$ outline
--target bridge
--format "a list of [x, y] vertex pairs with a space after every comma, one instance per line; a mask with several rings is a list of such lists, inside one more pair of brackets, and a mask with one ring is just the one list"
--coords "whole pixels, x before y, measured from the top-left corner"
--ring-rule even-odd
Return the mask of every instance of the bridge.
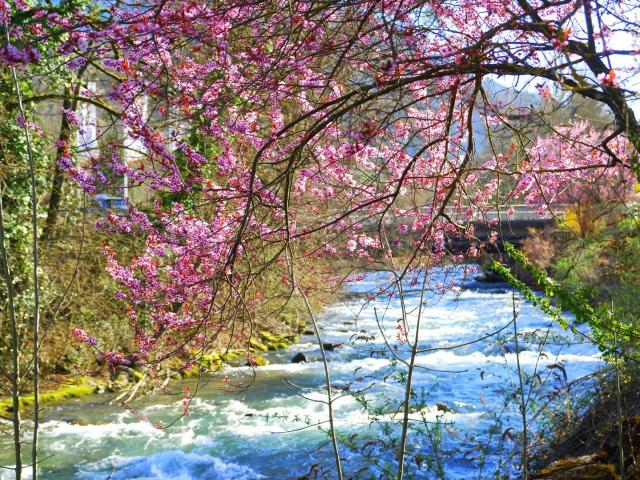
[[[481, 217], [475, 217], [469, 220], [461, 213], [461, 208], [447, 207], [443, 212], [450, 220], [463, 227], [470, 224], [474, 226], [475, 232], [474, 236], [477, 241], [484, 242], [489, 242], [491, 232], [498, 232], [498, 238], [494, 246], [488, 245], [488, 251], [502, 250], [502, 246], [505, 241], [519, 246], [530, 234], [529, 229], [541, 230], [548, 226], [554, 225], [558, 220], [563, 218], [562, 214], [554, 216], [548, 210], [541, 215], [539, 210], [527, 205], [511, 205], [494, 209], [487, 212]], [[449, 236], [447, 244], [447, 248], [452, 251], [459, 252], [466, 252], [470, 245], [470, 241], [461, 235], [457, 237]], [[377, 232], [379, 219], [374, 217], [360, 223], [372, 233]], [[412, 217], [402, 217], [402, 223], [412, 223]]]
[[[529, 229], [535, 229], [539, 230], [556, 223], [557, 219], [563, 217], [552, 215], [547, 209], [542, 216], [538, 210], [527, 205], [510, 205], [487, 212], [482, 218], [468, 220], [459, 213], [459, 209], [449, 207], [444, 211], [453, 221], [462, 225], [472, 224], [475, 228], [475, 236], [479, 241], [487, 242], [492, 231], [498, 232], [497, 249], [501, 249], [503, 242], [508, 242], [519, 246], [529, 234]], [[466, 250], [469, 245], [469, 240], [462, 238], [451, 238], [449, 248], [458, 251]]]
[[[487, 212], [481, 221], [493, 221], [497, 220], [510, 223], [519, 222], [530, 222], [535, 223], [541, 220], [553, 220], [554, 218], [547, 209], [542, 216], [538, 210], [528, 205], [518, 204], [519, 205], [504, 206]], [[459, 208], [453, 207], [447, 207], [444, 212], [456, 222], [466, 223], [463, 216], [459, 212]], [[481, 220], [473, 220], [474, 222]]]

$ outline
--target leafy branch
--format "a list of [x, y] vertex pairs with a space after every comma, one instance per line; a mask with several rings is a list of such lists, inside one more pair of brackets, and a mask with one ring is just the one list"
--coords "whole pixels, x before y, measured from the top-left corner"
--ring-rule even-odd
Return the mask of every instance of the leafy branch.
[[[575, 334], [585, 337], [596, 344], [607, 360], [611, 361], [615, 355], [620, 355], [621, 345], [628, 344], [634, 339], [639, 337], [633, 325], [616, 320], [615, 309], [602, 305], [594, 307], [582, 291], [575, 289], [569, 289], [548, 276], [547, 272], [533, 264], [524, 253], [508, 242], [504, 244], [505, 250], [509, 257], [519, 266], [532, 275], [537, 285], [541, 287], [544, 293], [542, 296], [535, 293], [532, 288], [519, 279], [508, 266], [496, 260], [492, 262], [491, 269], [501, 276], [535, 306], [555, 320], [564, 329], [569, 329]], [[591, 327], [592, 336], [579, 331], [575, 326], [586, 323]], [[563, 310], [567, 310], [575, 314], [575, 322], [571, 323], [562, 316]]]

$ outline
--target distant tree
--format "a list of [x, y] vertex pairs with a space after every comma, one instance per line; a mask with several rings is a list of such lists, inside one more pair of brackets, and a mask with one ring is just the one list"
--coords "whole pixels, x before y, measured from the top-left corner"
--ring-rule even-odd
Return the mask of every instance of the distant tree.
[[596, 132], [588, 123], [581, 121], [570, 127], [557, 127], [552, 135], [540, 138], [536, 142], [528, 151], [523, 164], [517, 191], [524, 193], [527, 202], [545, 211], [551, 208], [568, 210], [577, 223], [578, 233], [582, 236], [586, 236], [593, 232], [597, 221], [626, 203], [634, 191], [636, 177], [632, 171], [623, 165], [630, 162], [634, 150], [623, 137], [609, 143], [606, 149], [602, 148], [603, 139], [611, 132]]

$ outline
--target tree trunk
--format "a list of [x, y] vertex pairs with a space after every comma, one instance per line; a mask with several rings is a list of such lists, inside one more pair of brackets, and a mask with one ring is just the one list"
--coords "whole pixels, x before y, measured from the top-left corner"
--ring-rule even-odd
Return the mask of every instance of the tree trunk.
[[[45, 241], [50, 238], [56, 227], [58, 221], [63, 190], [65, 172], [61, 168], [59, 162], [61, 158], [67, 154], [68, 144], [72, 134], [72, 127], [64, 114], [62, 120], [54, 164], [54, 171], [51, 186], [51, 191], [48, 204], [47, 215], [46, 221], [42, 233], [41, 240]], [[70, 87], [65, 87], [64, 94], [64, 98], [62, 107], [67, 110], [75, 111], [77, 108], [77, 100], [71, 97], [73, 93]]]

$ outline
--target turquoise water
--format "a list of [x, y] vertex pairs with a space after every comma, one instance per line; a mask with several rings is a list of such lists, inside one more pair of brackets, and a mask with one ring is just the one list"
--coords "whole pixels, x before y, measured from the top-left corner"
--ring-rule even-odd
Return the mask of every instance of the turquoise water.
[[[326, 398], [321, 386], [325, 377], [314, 337], [303, 336], [297, 346], [266, 355], [272, 364], [252, 371], [245, 367], [224, 369], [231, 383], [247, 386], [227, 392], [221, 376], [203, 379], [188, 415], [166, 430], [159, 430], [150, 425], [159, 422], [166, 424], [180, 415], [182, 402], [181, 385], [172, 386], [175, 396], [145, 397], [132, 405], [151, 422], [143, 422], [122, 407], [108, 405], [109, 395], [97, 395], [46, 410], [42, 427], [43, 479], [289, 479], [299, 478], [317, 464], [320, 471], [332, 472], [332, 456], [326, 433], [311, 424], [326, 428], [326, 405], [317, 401]], [[410, 414], [413, 425], [439, 429], [443, 439], [435, 444], [424, 435], [411, 434], [408, 447], [426, 459], [438, 457], [447, 478], [490, 478], [497, 469], [517, 477], [516, 462], [511, 456], [519, 428], [518, 408], [512, 395], [517, 378], [512, 326], [512, 292], [506, 285], [465, 281], [462, 267], [446, 273], [431, 271], [429, 284], [435, 292], [426, 295], [421, 328], [421, 349], [432, 349], [417, 355], [414, 383], [417, 395], [424, 402]], [[372, 302], [366, 293], [383, 291], [392, 281], [388, 273], [372, 273], [349, 289], [347, 299], [326, 308], [320, 317], [323, 341], [344, 344], [328, 354], [336, 393], [343, 396], [335, 402], [336, 424], [339, 435], [354, 445], [341, 447], [347, 478], [390, 478], [384, 469], [396, 461], [379, 440], [389, 443], [397, 433], [397, 408], [404, 394], [397, 368], [379, 353], [386, 348], [379, 328], [385, 332], [391, 345], [397, 345], [396, 328], [401, 308], [399, 296], [385, 293]], [[550, 340], [541, 351], [523, 336], [521, 340], [527, 348], [519, 357], [526, 374], [538, 373], [548, 390], [565, 382], [558, 368], [546, 368], [561, 363], [569, 380], [596, 371], [603, 364], [594, 347], [569, 337], [571, 344], [560, 343], [555, 335], [568, 336], [530, 304], [518, 299], [518, 327], [522, 334], [538, 333]], [[410, 323], [416, 319], [422, 278], [412, 288], [410, 277], [405, 286], [405, 307]], [[425, 462], [410, 461], [408, 478], [436, 478], [436, 466], [429, 471]], [[501, 334], [459, 348], [434, 350], [474, 340], [507, 325]], [[371, 410], [369, 414], [351, 393], [363, 390]], [[2, 444], [0, 462], [11, 465], [9, 444]], [[291, 364], [290, 359], [296, 352], [305, 352], [309, 363]], [[445, 296], [436, 292], [443, 284], [456, 284]], [[398, 345], [397, 356], [407, 358], [404, 345]], [[0, 479], [13, 478], [7, 470], [0, 473]], [[301, 391], [285, 381], [307, 388]], [[532, 395], [537, 404], [545, 397]], [[434, 447], [443, 454], [434, 456]]]

